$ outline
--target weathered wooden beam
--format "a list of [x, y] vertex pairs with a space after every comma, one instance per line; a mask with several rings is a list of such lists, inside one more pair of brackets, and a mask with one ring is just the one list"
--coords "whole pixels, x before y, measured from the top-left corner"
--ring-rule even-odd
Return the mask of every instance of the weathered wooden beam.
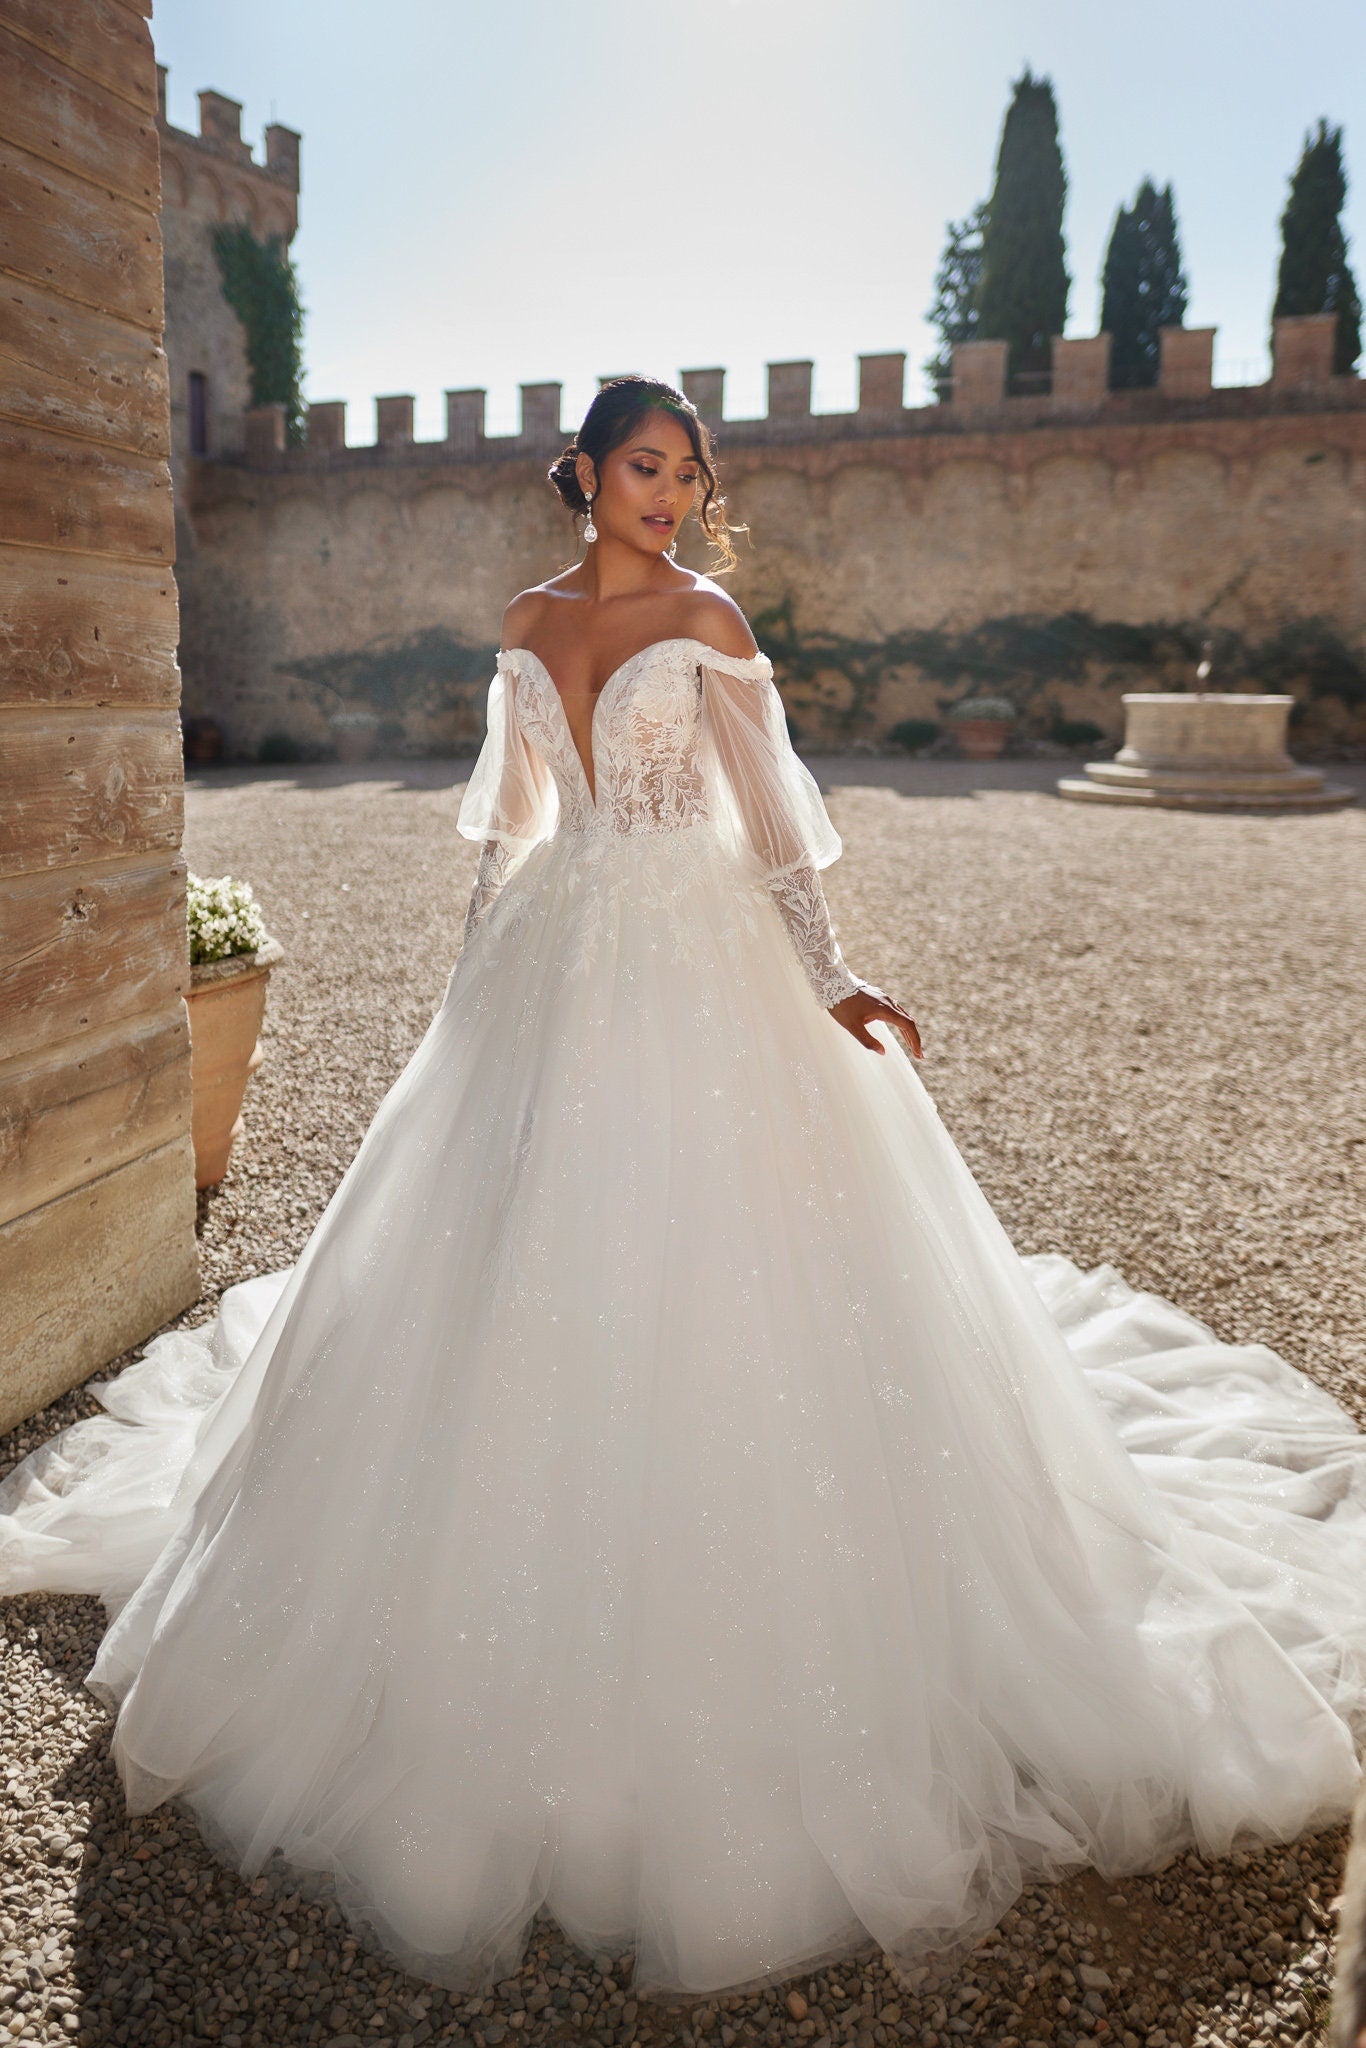
[[0, 417], [157, 458], [169, 458], [169, 384], [166, 354], [150, 334], [110, 315], [82, 307], [39, 285], [9, 278], [0, 290]]
[[179, 1001], [171, 1011], [133, 1020], [0, 1066], [0, 1225], [180, 1136], [190, 1128], [189, 1035], [185, 1004]]
[[[116, 193], [139, 210], [155, 218], [160, 209], [160, 162], [154, 111], [134, 108], [103, 86], [95, 84], [35, 42], [13, 33], [6, 20], [0, 17], [0, 74], [6, 81], [0, 100], [0, 137], [39, 160]], [[78, 9], [71, 17], [73, 47], [91, 40], [91, 29]]]
[[160, 221], [111, 191], [37, 161], [26, 152], [0, 138], [0, 269], [45, 285], [76, 302], [126, 319], [160, 338], [163, 324], [163, 271]]
[[174, 558], [174, 520], [169, 471], [166, 462], [0, 419], [0, 537], [9, 542], [170, 564]]
[[92, 705], [118, 711], [137, 706], [176, 706], [180, 698], [180, 677], [176, 662], [178, 607], [176, 586], [167, 565], [129, 563], [38, 548], [8, 548], [0, 544], [0, 704]]
[[168, 381], [161, 341], [163, 302], [157, 76], [145, 6], [119, 0], [0, 0], [0, 521], [0, 1430], [7, 1429], [144, 1337], [198, 1296], [184, 860], [180, 847], [183, 813]]
[[186, 1134], [0, 1227], [0, 1432], [7, 1431], [155, 1330], [198, 1298], [199, 1284], [194, 1222], [192, 1139]]
[[183, 856], [163, 854], [89, 868], [21, 876], [0, 883], [0, 1059], [10, 1059], [115, 1022], [170, 1008], [188, 987], [188, 944], [185, 909], [186, 865]]
[[151, 36], [145, 20], [118, 0], [82, 0], [78, 15], [54, 7], [51, 0], [4, 0], [4, 18], [11, 31], [65, 64], [67, 68], [155, 117], [157, 102], [155, 65], [151, 53]]
[[39, 707], [0, 711], [0, 877], [47, 871], [179, 848], [183, 835], [183, 758], [179, 719], [169, 710], [130, 711], [113, 720], [101, 708], [58, 709]]

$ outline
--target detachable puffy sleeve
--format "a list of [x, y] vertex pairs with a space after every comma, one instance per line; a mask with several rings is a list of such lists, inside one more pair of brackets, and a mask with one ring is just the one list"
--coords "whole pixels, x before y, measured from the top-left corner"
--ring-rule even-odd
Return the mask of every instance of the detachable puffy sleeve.
[[731, 854], [774, 899], [814, 993], [825, 1008], [868, 985], [848, 969], [838, 944], [818, 872], [841, 853], [841, 841], [829, 817], [814, 777], [795, 753], [768, 656], [730, 657], [709, 649], [700, 655], [703, 768], [709, 815]]
[[516, 658], [502, 651], [488, 691], [486, 733], [460, 805], [456, 827], [462, 836], [483, 842], [463, 932], [467, 940], [509, 878], [533, 847], [554, 829], [558, 808], [558, 792], [548, 765], [527, 740], [515, 716]]

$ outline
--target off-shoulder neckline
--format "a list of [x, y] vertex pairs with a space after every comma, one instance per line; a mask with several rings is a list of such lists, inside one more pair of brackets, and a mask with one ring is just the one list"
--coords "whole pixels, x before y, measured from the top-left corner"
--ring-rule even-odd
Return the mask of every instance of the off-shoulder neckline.
[[[770, 658], [761, 650], [750, 656], [729, 655], [692, 636], [666, 636], [647, 643], [625, 659], [606, 679], [596, 695], [600, 697], [623, 670], [649, 653], [669, 646], [688, 646], [697, 648], [704, 659], [704, 665], [742, 671], [747, 670], [771, 668]], [[499, 649], [497, 658], [499, 667], [511, 664], [516, 656], [526, 655], [536, 662], [558, 693], [558, 688], [544, 659], [529, 647], [515, 646], [508, 649]]]

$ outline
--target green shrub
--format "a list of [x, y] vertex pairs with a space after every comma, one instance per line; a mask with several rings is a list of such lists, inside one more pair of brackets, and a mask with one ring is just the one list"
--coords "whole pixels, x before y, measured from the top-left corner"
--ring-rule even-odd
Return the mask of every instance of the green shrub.
[[264, 765], [293, 764], [301, 762], [304, 757], [303, 747], [290, 733], [273, 729], [262, 737], [258, 752], [258, 761]]
[[1104, 730], [1089, 720], [1059, 718], [1054, 720], [1051, 730], [1051, 737], [1056, 743], [1067, 746], [1094, 746], [1105, 738]]
[[918, 752], [929, 746], [939, 736], [940, 728], [935, 720], [913, 717], [899, 721], [890, 728], [888, 738], [890, 742], [912, 752]]
[[1016, 712], [1014, 704], [1003, 697], [982, 696], [965, 698], [957, 702], [951, 709], [951, 714], [954, 718], [995, 720], [1006, 721], [1014, 719]]

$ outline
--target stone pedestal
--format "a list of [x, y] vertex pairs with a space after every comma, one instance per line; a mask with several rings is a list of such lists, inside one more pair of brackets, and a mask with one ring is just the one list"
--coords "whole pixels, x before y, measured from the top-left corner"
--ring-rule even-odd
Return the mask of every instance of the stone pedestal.
[[1126, 715], [1125, 744], [1114, 761], [1087, 763], [1084, 778], [1065, 778], [1058, 783], [1059, 794], [1070, 799], [1204, 810], [1287, 810], [1335, 808], [1355, 802], [1350, 788], [1326, 784], [1322, 772], [1294, 764], [1285, 745], [1292, 696], [1243, 693], [1127, 693], [1123, 698]]

